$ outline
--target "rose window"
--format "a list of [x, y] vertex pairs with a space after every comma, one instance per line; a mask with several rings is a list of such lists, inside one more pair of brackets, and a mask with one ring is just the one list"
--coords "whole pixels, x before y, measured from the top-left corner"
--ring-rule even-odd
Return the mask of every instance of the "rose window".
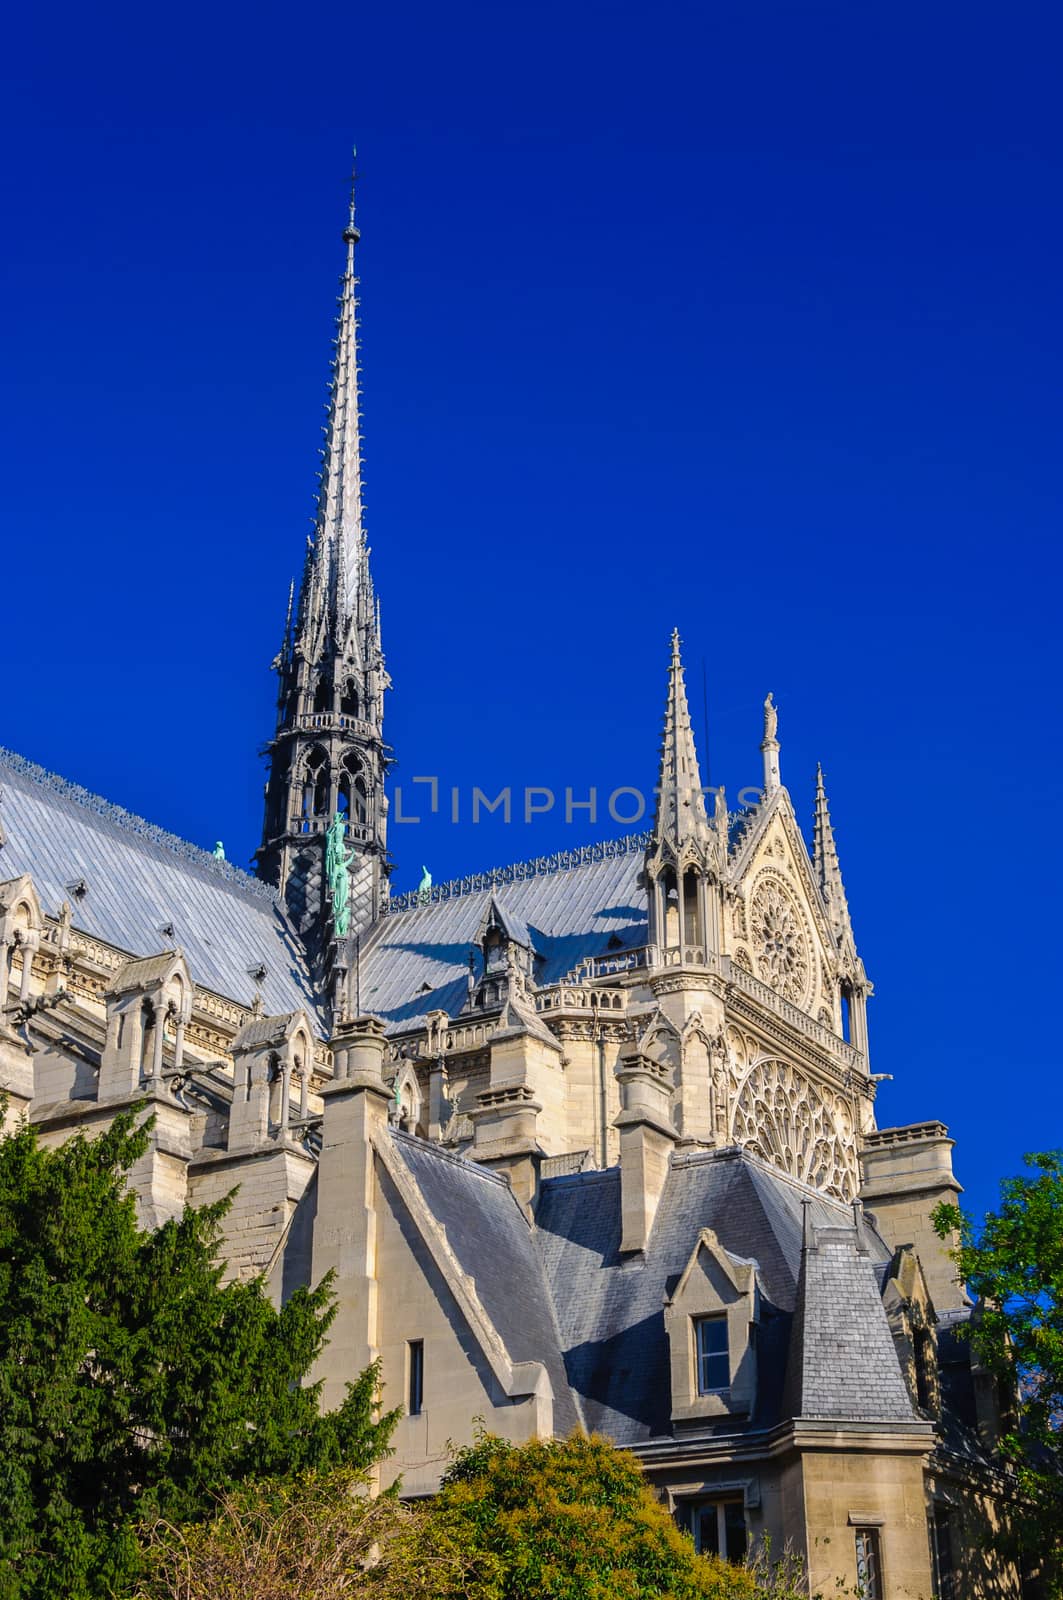
[[799, 1002], [805, 998], [809, 970], [806, 943], [798, 911], [781, 886], [771, 880], [761, 884], [754, 897], [752, 909], [752, 926], [761, 976], [778, 992], [792, 1001]]

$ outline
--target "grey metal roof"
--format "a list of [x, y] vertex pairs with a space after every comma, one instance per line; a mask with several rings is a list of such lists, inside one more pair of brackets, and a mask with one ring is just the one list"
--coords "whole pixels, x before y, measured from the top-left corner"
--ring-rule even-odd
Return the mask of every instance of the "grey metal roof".
[[571, 1432], [582, 1421], [569, 1385], [542, 1264], [536, 1252], [531, 1230], [507, 1183], [488, 1171], [410, 1135], [391, 1130], [396, 1149], [415, 1182], [433, 1219], [444, 1229], [448, 1243], [464, 1272], [474, 1279], [477, 1294], [513, 1362], [540, 1361], [546, 1366], [554, 1392], [554, 1426], [559, 1435]]
[[[801, 1256], [802, 1201], [810, 1200], [813, 1221], [822, 1226], [851, 1224], [850, 1208], [799, 1187], [742, 1150], [697, 1153], [676, 1159], [665, 1185], [646, 1252], [639, 1256], [621, 1258], [620, 1177], [618, 1168], [544, 1181], [537, 1213], [536, 1238], [555, 1305], [570, 1383], [581, 1397], [587, 1427], [601, 1429], [622, 1445], [671, 1434], [669, 1351], [663, 1316], [664, 1299], [673, 1291], [704, 1226], [712, 1228], [729, 1253], [758, 1262], [763, 1311], [758, 1346], [758, 1395], [754, 1424], [767, 1426], [778, 1419]], [[889, 1259], [887, 1247], [871, 1234], [874, 1260]]]
[[[46, 914], [56, 915], [63, 900], [71, 901], [74, 927], [135, 956], [148, 956], [176, 945], [185, 952], [194, 982], [248, 1006], [260, 987], [266, 1011], [277, 1014], [304, 1007], [316, 1027], [322, 1026], [304, 954], [273, 890], [234, 866], [7, 751], [0, 748], [0, 811], [5, 841], [0, 850], [0, 878], [31, 874]], [[260, 966], [267, 970], [260, 985], [248, 972]], [[85, 895], [75, 897], [72, 887], [83, 880]]]
[[465, 997], [469, 953], [493, 896], [511, 926], [525, 928], [537, 954], [535, 977], [538, 984], [555, 983], [567, 975], [583, 959], [641, 945], [647, 936], [646, 899], [637, 882], [643, 861], [640, 847], [585, 860], [565, 870], [549, 869], [485, 887], [477, 892], [459, 893], [390, 913], [377, 925], [361, 956], [361, 1001], [365, 1009], [383, 1018], [392, 1031], [441, 1006], [453, 1015], [460, 1009]]

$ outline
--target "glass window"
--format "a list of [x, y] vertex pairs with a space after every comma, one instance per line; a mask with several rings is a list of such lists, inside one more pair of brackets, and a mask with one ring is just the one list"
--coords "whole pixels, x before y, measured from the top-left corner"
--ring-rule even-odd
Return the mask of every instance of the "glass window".
[[948, 1508], [939, 1505], [934, 1507], [930, 1525], [932, 1558], [935, 1600], [956, 1600], [955, 1573], [951, 1518]]
[[722, 1508], [724, 1520], [725, 1536], [725, 1549], [728, 1560], [735, 1562], [745, 1561], [747, 1548], [747, 1535], [744, 1508], [741, 1502], [736, 1500], [724, 1503]]
[[730, 1370], [727, 1329], [727, 1320], [725, 1316], [696, 1318], [695, 1325], [698, 1394], [707, 1394], [730, 1386]]
[[857, 1591], [862, 1600], [882, 1600], [883, 1594], [880, 1546], [878, 1530], [873, 1528], [861, 1528], [855, 1532], [856, 1547]]
[[700, 1501], [690, 1503], [681, 1519], [687, 1523], [697, 1550], [702, 1554], [722, 1556], [733, 1562], [742, 1562], [745, 1558], [748, 1542], [743, 1502], [739, 1499]]
[[423, 1407], [424, 1347], [422, 1340], [410, 1340], [408, 1344], [408, 1412], [411, 1416], [420, 1414]]

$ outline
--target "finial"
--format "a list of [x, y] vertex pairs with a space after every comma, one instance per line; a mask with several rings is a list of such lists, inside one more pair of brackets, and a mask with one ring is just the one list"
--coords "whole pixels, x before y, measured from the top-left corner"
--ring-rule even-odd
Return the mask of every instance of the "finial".
[[673, 628], [671, 639], [672, 665], [674, 669], [681, 665], [680, 640], [680, 636], [678, 628]]
[[779, 756], [779, 745], [777, 737], [778, 711], [773, 699], [773, 695], [770, 691], [764, 700], [764, 733], [761, 748], [763, 760], [765, 797], [781, 787]]
[[355, 146], [352, 150], [352, 168], [350, 184], [350, 194], [348, 223], [343, 232], [343, 239], [350, 245], [357, 243], [360, 238], [360, 234], [355, 222], [355, 196], [357, 173], [357, 151]]

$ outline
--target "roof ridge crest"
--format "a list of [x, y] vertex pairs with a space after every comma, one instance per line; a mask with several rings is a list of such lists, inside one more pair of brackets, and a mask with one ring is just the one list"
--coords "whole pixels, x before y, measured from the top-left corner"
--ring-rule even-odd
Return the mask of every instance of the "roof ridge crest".
[[509, 884], [573, 869], [580, 866], [633, 854], [642, 854], [648, 846], [651, 836], [649, 832], [639, 832], [593, 843], [468, 875], [433, 885], [429, 891], [412, 890], [390, 899], [387, 910], [389, 914], [472, 894], [483, 893]]

